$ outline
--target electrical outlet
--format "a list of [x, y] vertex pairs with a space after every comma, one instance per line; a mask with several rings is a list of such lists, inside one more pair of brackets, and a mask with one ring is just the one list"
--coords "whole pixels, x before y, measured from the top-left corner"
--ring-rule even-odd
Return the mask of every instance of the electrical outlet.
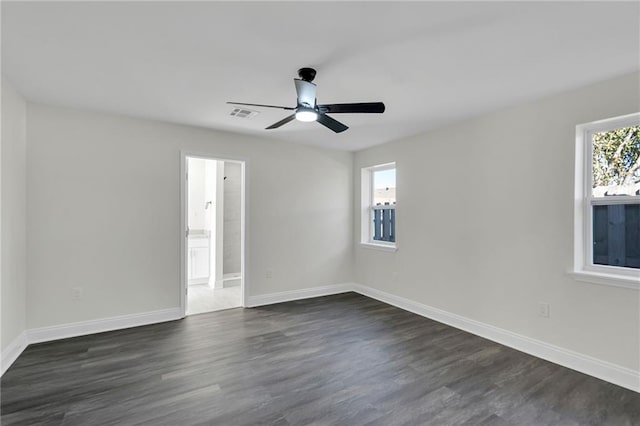
[[550, 316], [550, 305], [547, 303], [540, 302], [539, 305], [538, 314], [540, 317], [547, 318]]
[[273, 270], [269, 268], [269, 269], [266, 270], [265, 276], [267, 279], [271, 279], [273, 276]]
[[73, 287], [71, 290], [71, 296], [72, 300], [81, 300], [83, 296], [83, 288], [81, 287]]

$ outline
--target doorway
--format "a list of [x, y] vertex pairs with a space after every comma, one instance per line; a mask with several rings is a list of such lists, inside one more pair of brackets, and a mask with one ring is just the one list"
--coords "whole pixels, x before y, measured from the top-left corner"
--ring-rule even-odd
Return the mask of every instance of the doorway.
[[182, 168], [183, 172], [181, 229], [183, 230], [182, 257], [181, 303], [184, 315], [191, 315], [244, 306], [244, 250], [245, 166], [244, 161], [214, 158], [198, 155], [182, 154]]

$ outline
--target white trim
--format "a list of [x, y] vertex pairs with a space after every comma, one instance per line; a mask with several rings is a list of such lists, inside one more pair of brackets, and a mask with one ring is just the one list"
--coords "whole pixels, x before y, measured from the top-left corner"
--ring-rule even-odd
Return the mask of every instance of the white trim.
[[586, 270], [580, 271], [570, 271], [569, 274], [577, 281], [585, 282], [602, 285], [626, 288], [636, 290], [640, 290], [640, 280], [629, 277], [623, 277], [625, 276], [594, 272]]
[[591, 122], [581, 124], [577, 126], [577, 129], [581, 131], [588, 130], [595, 132], [603, 132], [617, 129], [623, 127], [630, 127], [638, 125], [640, 118], [640, 113], [637, 112], [621, 116], [609, 118]]
[[373, 199], [372, 186], [372, 175], [369, 168], [363, 167], [365, 168], [361, 168], [361, 176], [360, 183], [361, 187], [360, 208], [360, 238], [358, 242], [365, 243], [371, 240], [370, 231], [371, 233], [371, 225], [368, 221], [372, 220], [371, 215], [371, 200]]
[[396, 167], [396, 165], [395, 161], [367, 167], [363, 167], [369, 170], [369, 172], [375, 172], [388, 170], [397, 168]]
[[[395, 161], [378, 165], [363, 167], [361, 169], [361, 177], [360, 181], [361, 191], [360, 236], [359, 244], [370, 244], [376, 248], [380, 246], [387, 245], [395, 248], [398, 241], [398, 231], [396, 225], [395, 232], [395, 242], [389, 242], [387, 243], [373, 240], [373, 230], [372, 226], [373, 220], [373, 211], [383, 209], [396, 210], [396, 205], [373, 206], [374, 197], [373, 176], [375, 172], [394, 169], [397, 171], [397, 166]], [[387, 251], [394, 251], [396, 250], [381, 249]]]
[[223, 288], [223, 268], [224, 258], [223, 254], [224, 250], [224, 162], [218, 160], [216, 163], [216, 198], [215, 207], [216, 211], [215, 216], [215, 227], [214, 258], [213, 260], [215, 276], [213, 278], [214, 281], [213, 288]]
[[376, 250], [390, 252], [396, 252], [398, 249], [397, 245], [393, 244], [374, 243], [366, 242], [360, 242], [360, 246], [363, 248]]
[[592, 141], [594, 133], [607, 131], [623, 127], [635, 126], [640, 123], [640, 112], [583, 124], [576, 126], [575, 165], [574, 200], [574, 263], [571, 275], [578, 281], [640, 290], [640, 271], [632, 268], [593, 264], [593, 228], [592, 205], [633, 204], [639, 202], [638, 196], [617, 196], [609, 198], [594, 197], [592, 192]]
[[180, 273], [179, 288], [178, 290], [179, 294], [178, 298], [180, 306], [180, 315], [182, 319], [186, 316], [187, 302], [186, 296], [188, 289], [187, 253], [188, 249], [188, 230], [187, 232], [188, 218], [186, 217], [187, 209], [188, 182], [187, 181], [188, 175], [186, 154], [180, 151], [180, 163], [179, 167], [180, 173], [180, 217], [179, 224], [180, 228], [179, 232], [180, 244], [180, 257], [179, 261]]
[[4, 375], [4, 374], [20, 355], [27, 347], [28, 345], [27, 333], [24, 331], [16, 337], [1, 353], [0, 368], [0, 376]]
[[640, 204], [640, 200], [638, 196], [620, 195], [605, 197], [591, 197], [590, 202], [590, 206], [603, 205], [608, 205], [631, 204]]
[[186, 260], [187, 253], [186, 240], [187, 218], [186, 219], [187, 199], [186, 163], [187, 157], [238, 163], [241, 165], [241, 262], [241, 295], [242, 307], [248, 306], [249, 283], [249, 279], [247, 271], [248, 258], [249, 226], [246, 213], [249, 208], [249, 180], [247, 175], [250, 161], [246, 158], [203, 152], [196, 152], [188, 150], [180, 150], [180, 268], [179, 297], [181, 316], [182, 319], [186, 316], [187, 303], [186, 294], [188, 287]]
[[500, 328], [420, 303], [359, 284], [354, 284], [354, 291], [363, 295], [454, 327], [518, 350], [537, 357], [609, 382], [640, 393], [640, 372], [570, 350]]
[[353, 291], [363, 295], [468, 332], [537, 357], [640, 393], [640, 372], [567, 349], [462, 316], [455, 314], [360, 284], [352, 283], [341, 284], [268, 294], [250, 297], [248, 306], [253, 307]]
[[[640, 372], [519, 334], [382, 291], [364, 285], [353, 283], [344, 283], [249, 297], [246, 306], [253, 307], [353, 291], [363, 295], [468, 332], [540, 358], [640, 393]], [[80, 322], [27, 330], [17, 337], [2, 353], [2, 375], [29, 344], [133, 327], [182, 319], [180, 307], [162, 310]]]
[[68, 338], [147, 325], [182, 319], [180, 307], [167, 309], [100, 319], [63, 324], [27, 330], [23, 332], [2, 351], [0, 368], [2, 376], [29, 344], [51, 341]]
[[279, 303], [316, 297], [343, 293], [353, 291], [354, 285], [353, 283], [345, 283], [340, 284], [314, 287], [310, 288], [273, 293], [266, 294], [255, 296], [250, 296], [248, 302], [248, 307], [255, 307]]
[[188, 280], [188, 285], [197, 285], [208, 284], [209, 282], [209, 277], [205, 278], [200, 278]]
[[30, 344], [44, 342], [92, 334], [141, 326], [176, 320], [182, 318], [180, 308], [171, 308], [167, 309], [135, 314], [70, 323], [26, 330], [29, 345]]
[[241, 293], [242, 307], [247, 306], [249, 291], [248, 268], [247, 268], [249, 257], [249, 223], [246, 212], [249, 211], [249, 180], [248, 176], [249, 168], [249, 160], [245, 158], [236, 160], [241, 162], [241, 176], [242, 180], [241, 187], [241, 269], [240, 273], [241, 277]]

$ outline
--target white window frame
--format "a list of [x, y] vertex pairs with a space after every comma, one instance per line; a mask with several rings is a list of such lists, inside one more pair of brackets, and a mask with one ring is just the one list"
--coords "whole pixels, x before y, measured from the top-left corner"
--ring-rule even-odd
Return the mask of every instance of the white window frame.
[[598, 284], [629, 288], [640, 290], [640, 269], [606, 265], [593, 264], [593, 229], [592, 206], [597, 205], [628, 204], [640, 204], [640, 196], [618, 196], [610, 198], [593, 197], [592, 192], [593, 167], [592, 160], [593, 151], [592, 146], [594, 133], [607, 131], [625, 127], [636, 126], [640, 124], [640, 112], [623, 116], [583, 124], [576, 126], [575, 190], [574, 231], [574, 267], [572, 273], [577, 280]]
[[[365, 248], [370, 248], [385, 251], [396, 251], [398, 247], [398, 231], [396, 226], [395, 230], [396, 242], [390, 242], [373, 240], [373, 205], [374, 197], [373, 176], [374, 172], [396, 169], [396, 162], [382, 164], [361, 168], [361, 230], [360, 245]], [[388, 207], [396, 210], [397, 201], [395, 205]]]

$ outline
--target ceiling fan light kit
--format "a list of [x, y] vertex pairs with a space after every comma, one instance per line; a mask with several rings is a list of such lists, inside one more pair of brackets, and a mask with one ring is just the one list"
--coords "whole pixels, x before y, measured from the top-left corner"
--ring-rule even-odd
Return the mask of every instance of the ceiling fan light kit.
[[229, 104], [262, 107], [283, 109], [295, 112], [291, 115], [268, 127], [265, 129], [276, 129], [286, 124], [295, 119], [302, 122], [309, 122], [316, 121], [336, 133], [342, 132], [348, 129], [347, 126], [327, 115], [327, 113], [382, 113], [386, 110], [384, 103], [380, 102], [353, 103], [343, 104], [317, 104], [316, 92], [317, 86], [312, 82], [316, 75], [316, 70], [306, 67], [298, 70], [299, 79], [294, 79], [294, 82], [297, 94], [297, 107], [288, 107], [271, 105], [231, 102], [226, 102]]
[[316, 121], [318, 117], [318, 113], [314, 110], [310, 108], [309, 109], [305, 108], [299, 108], [296, 110], [295, 117], [296, 119], [303, 122], [309, 122]]

